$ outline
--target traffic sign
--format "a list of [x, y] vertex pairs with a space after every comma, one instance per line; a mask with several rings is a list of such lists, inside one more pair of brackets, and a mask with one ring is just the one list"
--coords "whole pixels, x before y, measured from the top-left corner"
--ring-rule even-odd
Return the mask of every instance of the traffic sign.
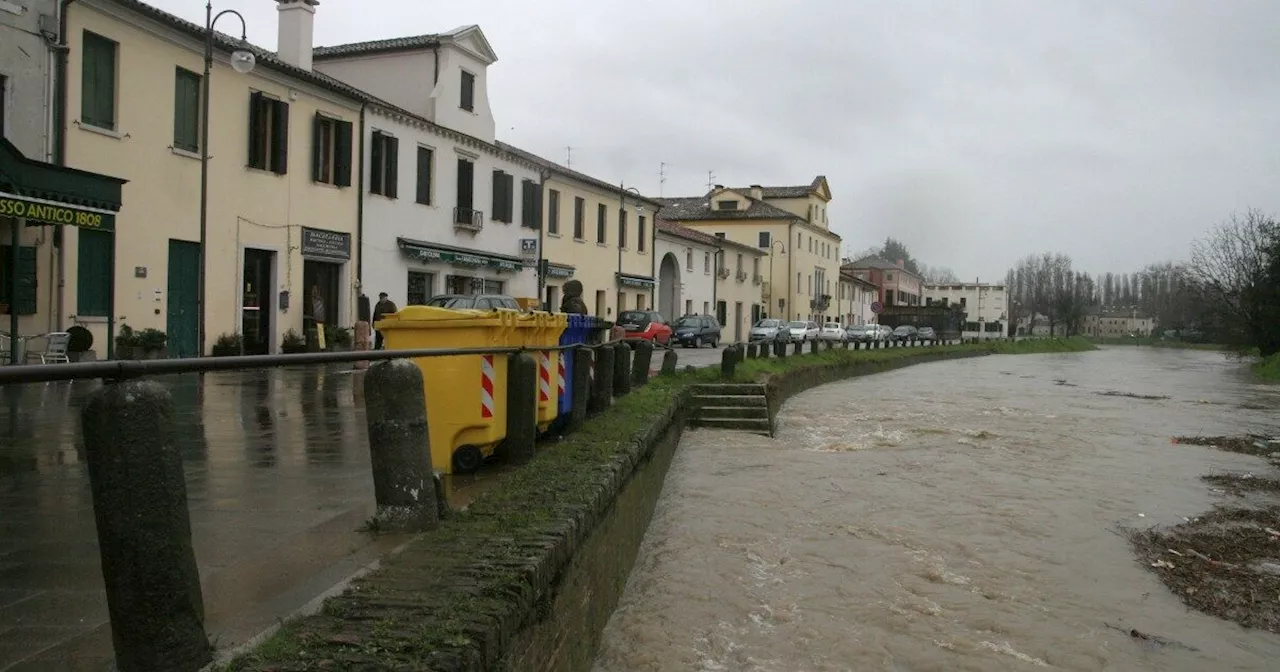
[[875, 301], [871, 303], [870, 308], [872, 312], [876, 314], [880, 313], [883, 309], [883, 304], [879, 301]]

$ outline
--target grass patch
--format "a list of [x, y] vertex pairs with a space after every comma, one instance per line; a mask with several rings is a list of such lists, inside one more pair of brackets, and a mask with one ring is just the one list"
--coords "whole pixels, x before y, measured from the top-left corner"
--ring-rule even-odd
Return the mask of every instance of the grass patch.
[[1211, 351], [1223, 351], [1230, 350], [1229, 346], [1211, 343], [1195, 343], [1166, 340], [1148, 337], [1131, 338], [1125, 337], [1089, 337], [1090, 342], [1100, 345], [1124, 345], [1146, 347]]
[[1280, 353], [1278, 353], [1262, 359], [1251, 367], [1255, 376], [1262, 380], [1272, 382], [1280, 382]]
[[[292, 672], [323, 669], [478, 669], [484, 666], [480, 651], [499, 623], [518, 628], [554, 597], [544, 592], [551, 574], [562, 571], [569, 540], [590, 532], [612, 505], [617, 483], [625, 482], [644, 457], [644, 451], [678, 409], [687, 390], [695, 384], [722, 380], [718, 367], [656, 378], [622, 398], [575, 433], [540, 445], [533, 461], [503, 476], [501, 482], [461, 511], [454, 512], [435, 529], [412, 540], [402, 552], [385, 559], [379, 569], [354, 581], [345, 593], [328, 600], [318, 614], [286, 622], [265, 642], [220, 668], [227, 671]], [[970, 351], [999, 353], [1070, 352], [1094, 349], [1083, 339], [1038, 339], [1020, 342], [867, 350], [832, 349], [798, 356], [748, 360], [739, 365], [735, 379], [750, 382], [776, 373], [857, 363], [908, 359], [933, 353]]]

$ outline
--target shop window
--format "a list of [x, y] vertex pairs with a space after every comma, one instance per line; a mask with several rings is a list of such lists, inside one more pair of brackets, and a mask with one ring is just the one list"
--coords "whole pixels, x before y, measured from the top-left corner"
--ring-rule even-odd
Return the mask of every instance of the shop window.
[[427, 301], [431, 297], [434, 284], [434, 274], [417, 271], [409, 271], [407, 279], [406, 305], [425, 305]]

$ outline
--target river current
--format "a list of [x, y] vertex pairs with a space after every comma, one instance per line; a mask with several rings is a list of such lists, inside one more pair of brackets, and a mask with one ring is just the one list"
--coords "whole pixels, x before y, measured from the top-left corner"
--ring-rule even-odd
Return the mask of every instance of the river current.
[[[810, 389], [783, 405], [775, 438], [693, 429], [684, 435], [621, 603], [609, 622], [596, 665], [597, 671], [629, 670], [1275, 670], [1280, 660], [1280, 638], [1188, 610], [1136, 561], [1119, 529], [1180, 522], [1224, 501], [1198, 478], [1210, 472], [1268, 470], [1259, 458], [1170, 443], [1174, 435], [1280, 434], [1280, 387], [1253, 384], [1244, 368], [1216, 353], [1127, 347], [1075, 354], [997, 356], [920, 365]], [[1128, 635], [1131, 628], [1175, 643], [1162, 647]], [[1106, 393], [1169, 397], [1143, 399]]]

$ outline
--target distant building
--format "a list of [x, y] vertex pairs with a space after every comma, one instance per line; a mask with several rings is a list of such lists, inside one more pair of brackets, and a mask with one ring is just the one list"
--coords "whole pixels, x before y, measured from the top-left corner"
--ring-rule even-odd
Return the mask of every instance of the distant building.
[[879, 288], [869, 281], [857, 277], [852, 270], [846, 270], [842, 269], [840, 277], [840, 290], [837, 296], [837, 302], [840, 313], [839, 320], [846, 326], [872, 324], [876, 322], [876, 314], [871, 311], [871, 304], [879, 298]]
[[879, 288], [878, 300], [885, 306], [913, 306], [922, 305], [923, 301], [922, 289], [924, 282], [922, 277], [906, 269], [904, 259], [891, 262], [875, 255], [844, 263], [840, 269], [850, 271], [854, 276], [870, 283]]
[[1135, 311], [1106, 311], [1086, 315], [1084, 321], [1084, 331], [1087, 336], [1100, 338], [1125, 337], [1132, 335], [1145, 336], [1150, 336], [1156, 325], [1155, 319], [1151, 317], [1140, 315]]
[[1009, 321], [1007, 309], [1007, 291], [1004, 285], [975, 282], [976, 283], [959, 283], [929, 284], [924, 287], [925, 305], [960, 306], [965, 314], [965, 320], [962, 324], [962, 338], [1001, 338], [1008, 334]]

